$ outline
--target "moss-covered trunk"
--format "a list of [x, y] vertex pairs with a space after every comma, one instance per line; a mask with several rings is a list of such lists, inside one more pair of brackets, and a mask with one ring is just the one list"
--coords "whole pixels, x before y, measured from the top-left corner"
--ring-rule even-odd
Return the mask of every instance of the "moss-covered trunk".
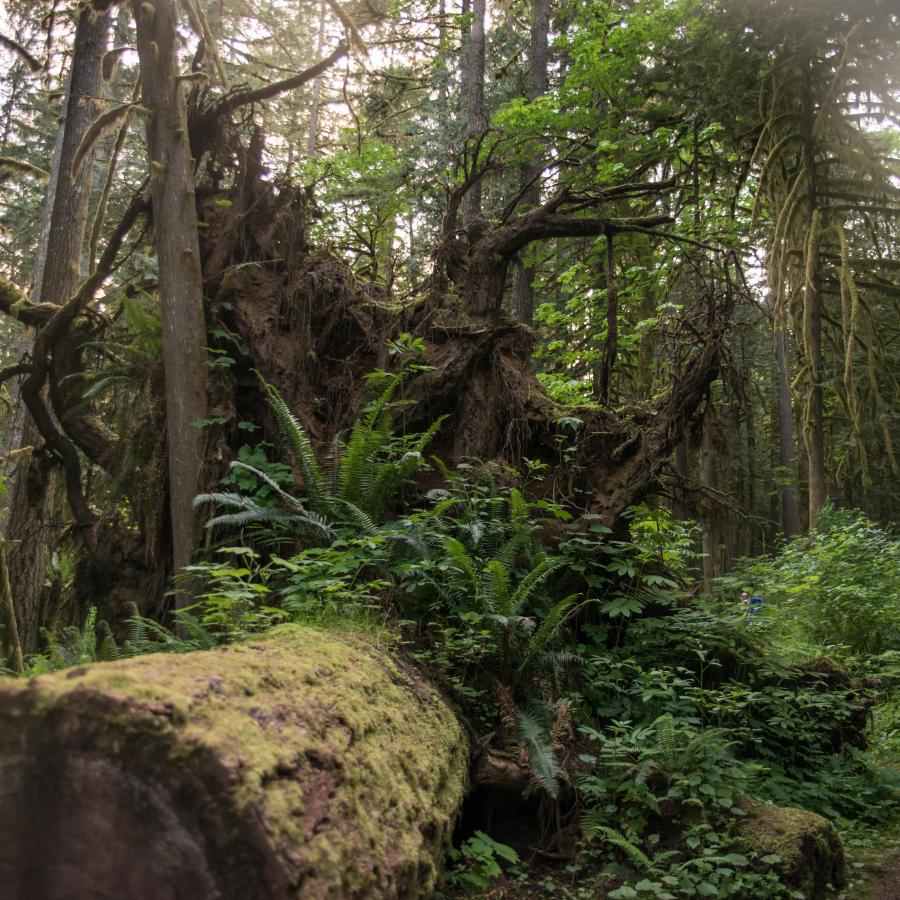
[[0, 893], [2, 897], [154, 898], [358, 898], [430, 896], [463, 797], [468, 767], [468, 746], [460, 725], [434, 689], [387, 651], [364, 639], [287, 625], [245, 644], [179, 656], [157, 655], [79, 668], [25, 682], [8, 681], [0, 687]]

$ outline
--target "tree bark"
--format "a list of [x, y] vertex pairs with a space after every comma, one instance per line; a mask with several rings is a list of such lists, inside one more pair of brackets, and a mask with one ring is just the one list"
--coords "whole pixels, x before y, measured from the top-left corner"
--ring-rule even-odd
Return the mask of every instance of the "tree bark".
[[782, 528], [786, 537], [797, 535], [802, 531], [798, 494], [796, 457], [793, 430], [793, 409], [789, 380], [790, 366], [788, 340], [783, 326], [776, 324], [774, 338], [777, 375], [776, 393], [778, 416], [780, 470], [778, 480], [781, 509]]
[[[486, 0], [472, 0], [472, 21], [468, 39], [467, 66], [466, 123], [466, 138], [471, 140], [481, 134], [486, 126], [484, 108], [485, 49], [485, 22]], [[481, 179], [476, 179], [465, 196], [465, 221], [469, 223], [481, 217], [482, 197]]]
[[[528, 99], [533, 100], [547, 92], [548, 81], [548, 40], [550, 9], [549, 0], [533, 0], [529, 63], [529, 82]], [[534, 310], [534, 281], [536, 272], [533, 266], [527, 266], [518, 260], [514, 271], [512, 309], [514, 317], [528, 325], [532, 325]], [[521, 182], [524, 190], [522, 201], [528, 207], [539, 206], [541, 198], [540, 177], [543, 167], [536, 161], [521, 167]]]
[[[311, 159], [317, 155], [318, 139], [318, 127], [321, 96], [321, 79], [317, 77], [313, 83], [309, 125], [307, 137], [307, 158]], [[326, 7], [325, 0], [321, 1], [319, 15], [319, 25], [316, 50], [316, 58], [321, 57], [324, 47], [326, 20]]]
[[691, 510], [687, 502], [688, 496], [686, 486], [690, 473], [690, 467], [688, 447], [688, 438], [686, 434], [675, 446], [672, 463], [677, 479], [676, 491], [673, 501], [672, 509], [674, 517], [682, 520], [690, 518]]
[[[63, 305], [77, 289], [81, 276], [81, 260], [89, 202], [92, 155], [88, 154], [77, 172], [72, 172], [73, 161], [81, 141], [97, 114], [96, 99], [101, 93], [101, 59], [107, 47], [110, 20], [108, 12], [98, 15], [85, 7], [80, 14], [76, 25], [64, 116], [54, 155], [45, 205], [45, 227], [35, 259], [33, 301]], [[40, 602], [49, 563], [53, 525], [50, 521], [54, 479], [52, 460], [40, 451], [20, 465], [16, 475], [10, 503], [7, 536], [12, 548], [9, 554], [9, 577], [16, 608], [21, 643], [25, 654], [37, 650], [43, 618]], [[36, 426], [30, 416], [24, 414], [19, 447], [39, 447], [43, 442]]]
[[[812, 272], [806, 286], [804, 305], [804, 326], [807, 358], [810, 366], [809, 376], [810, 382], [807, 394], [804, 429], [804, 439], [807, 453], [809, 473], [809, 517], [810, 529], [817, 525], [818, 512], [827, 500], [828, 492], [823, 420], [824, 412], [822, 381], [821, 314], [818, 286], [818, 267], [816, 259], [811, 259]], [[812, 251], [817, 255], [817, 248]]]
[[469, 746], [463, 729], [436, 690], [391, 653], [360, 638], [288, 625], [246, 643], [206, 652], [148, 656], [74, 669], [25, 682], [9, 681], [0, 687], [0, 890], [4, 898], [131, 900], [300, 900], [432, 896], [463, 798], [469, 769]]
[[196, 535], [193, 500], [199, 490], [203, 433], [199, 424], [206, 417], [207, 399], [206, 336], [197, 219], [185, 102], [178, 77], [177, 36], [177, 13], [173, 0], [133, 1], [144, 103], [151, 111], [147, 128], [151, 173], [151, 189], [155, 242], [158, 262], [163, 339], [170, 513], [172, 528], [173, 566], [176, 574], [190, 563]]
[[819, 279], [819, 237], [821, 213], [818, 206], [816, 150], [814, 141], [816, 113], [812, 96], [810, 66], [804, 73], [801, 116], [802, 148], [802, 161], [808, 181], [808, 198], [810, 214], [806, 244], [803, 255], [805, 266], [803, 292], [803, 345], [808, 368], [803, 434], [807, 455], [809, 475], [809, 528], [815, 528], [819, 510], [827, 500], [828, 491], [823, 421], [824, 411], [822, 383], [821, 302]]
[[[720, 540], [718, 516], [711, 498], [707, 497], [704, 502], [704, 511], [702, 527], [703, 582], [704, 593], [712, 594], [714, 580], [718, 574], [718, 561], [719, 557], [718, 546]], [[717, 490], [718, 476], [716, 461], [716, 452], [713, 445], [711, 417], [708, 413], [704, 426], [703, 441], [700, 451], [700, 476], [703, 487], [711, 492]]]
[[606, 246], [607, 308], [607, 334], [604, 344], [598, 382], [595, 386], [595, 392], [601, 403], [609, 404], [611, 378], [617, 355], [618, 339], [618, 315], [617, 286], [615, 274], [615, 259], [613, 237], [611, 232], [607, 237]]
[[[466, 229], [465, 237], [461, 237], [456, 229], [460, 198], [469, 197], [464, 184], [451, 198], [444, 220], [444, 247], [436, 271], [446, 275], [459, 289], [467, 313], [474, 318], [494, 318], [499, 315], [505, 290], [508, 268], [519, 252], [534, 242], [551, 238], [611, 236], [621, 232], [644, 231], [672, 222], [671, 216], [663, 215], [622, 218], [609, 218], [599, 215], [582, 215], [572, 211], [585, 209], [585, 202], [571, 203], [567, 194], [562, 192], [536, 209], [509, 217], [503, 225], [493, 228], [484, 220], [473, 223]], [[599, 195], [592, 203], [602, 207], [605, 196]]]

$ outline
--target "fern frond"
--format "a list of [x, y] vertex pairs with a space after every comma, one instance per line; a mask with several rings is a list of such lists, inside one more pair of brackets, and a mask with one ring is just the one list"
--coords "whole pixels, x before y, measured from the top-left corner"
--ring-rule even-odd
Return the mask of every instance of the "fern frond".
[[409, 481], [424, 461], [422, 454], [416, 451], [407, 452], [399, 461], [390, 461], [383, 463], [366, 495], [366, 505], [374, 515], [379, 515], [385, 510], [405, 483]]
[[123, 654], [107, 624], [106, 629], [106, 633], [97, 650], [96, 657], [98, 661], [115, 661], [121, 659]]
[[517, 560], [532, 539], [532, 534], [523, 530], [515, 532], [494, 551], [493, 555], [493, 559], [497, 560], [509, 569], [513, 569]]
[[254, 509], [261, 508], [253, 499], [245, 495], [234, 492], [229, 492], [221, 491], [198, 494], [193, 501], [193, 505], [195, 508], [208, 503], [216, 505], [220, 505], [237, 509]]
[[436, 436], [445, 421], [449, 417], [446, 415], [442, 415], [429, 426], [426, 431], [420, 434], [413, 445], [413, 451], [422, 454]]
[[511, 590], [509, 572], [503, 564], [496, 560], [491, 560], [484, 567], [482, 579], [483, 583], [482, 602], [486, 612], [499, 612], [504, 619], [503, 611], [508, 610], [510, 605], [510, 594]]
[[288, 442], [294, 461], [300, 472], [304, 487], [313, 509], [327, 515], [333, 512], [325, 486], [325, 479], [306, 432], [277, 389], [260, 376], [260, 380], [271, 408]]
[[362, 485], [364, 472], [371, 463], [373, 453], [379, 449], [372, 446], [372, 430], [360, 419], [354, 424], [350, 438], [341, 457], [337, 472], [337, 496], [343, 500], [358, 502], [362, 493]]
[[581, 817], [581, 826], [583, 835], [589, 840], [604, 839], [609, 843], [621, 850], [635, 867], [647, 873], [652, 873], [654, 869], [653, 863], [643, 851], [616, 830], [602, 823], [602, 813], [597, 810], [590, 810]]
[[529, 507], [527, 502], [521, 492], [515, 488], [511, 488], [508, 501], [509, 511], [509, 522], [515, 528], [527, 525], [529, 514]]
[[553, 748], [548, 730], [532, 714], [517, 708], [515, 714], [519, 739], [526, 749], [530, 769], [534, 778], [551, 798], [557, 799], [559, 795], [559, 777], [561, 771]]
[[462, 575], [467, 587], [471, 591], [473, 599], [477, 592], [478, 584], [478, 578], [475, 565], [466, 548], [457, 539], [446, 537], [443, 544], [445, 551]]
[[420, 530], [411, 530], [407, 531], [392, 532], [388, 534], [389, 544], [396, 545], [400, 545], [405, 544], [415, 552], [417, 556], [426, 561], [433, 561], [433, 555], [431, 546]]
[[180, 612], [178, 616], [179, 623], [185, 635], [183, 639], [175, 638], [176, 642], [174, 652], [189, 652], [195, 650], [205, 650], [212, 649], [219, 645], [220, 641], [217, 635], [210, 631], [202, 621], [189, 612]]
[[679, 755], [678, 738], [674, 719], [671, 714], [667, 713], [658, 717], [652, 724], [657, 737], [659, 745], [665, 757], [666, 764], [670, 770], [676, 770], [679, 765]]
[[371, 405], [363, 421], [369, 430], [376, 429], [379, 423], [384, 421], [386, 413], [394, 395], [402, 383], [403, 379], [403, 374], [390, 374], [387, 379], [387, 383], [381, 394]]
[[589, 600], [581, 603], [576, 603], [578, 595], [571, 595], [557, 603], [544, 619], [536, 632], [530, 639], [526, 650], [519, 665], [519, 672], [525, 671], [535, 658], [544, 652], [554, 639], [560, 628], [575, 614], [586, 605], [594, 601]]
[[346, 511], [351, 522], [363, 533], [367, 535], [372, 535], [376, 533], [378, 529], [376, 524], [372, 518], [361, 508], [348, 500], [342, 499], [340, 502], [342, 508]]
[[529, 572], [521, 581], [515, 591], [511, 596], [509, 608], [505, 612], [510, 615], [517, 615], [527, 608], [528, 604], [553, 573], [561, 569], [561, 563], [545, 560]]
[[267, 484], [276, 494], [280, 499], [293, 509], [305, 513], [306, 509], [300, 500], [284, 491], [280, 485], [264, 471], [246, 463], [239, 461], [233, 461], [230, 465], [231, 470], [243, 470], [250, 473], [260, 480]]

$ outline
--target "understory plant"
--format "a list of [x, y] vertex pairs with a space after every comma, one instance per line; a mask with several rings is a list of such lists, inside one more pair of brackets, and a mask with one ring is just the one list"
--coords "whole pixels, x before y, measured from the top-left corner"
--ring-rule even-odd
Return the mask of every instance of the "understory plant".
[[820, 511], [817, 529], [786, 544], [778, 554], [749, 561], [719, 583], [719, 594], [735, 596], [744, 587], [765, 598], [761, 627], [787, 647], [789, 641], [800, 654], [825, 647], [830, 655], [842, 658], [900, 650], [900, 538], [892, 528], [877, 525], [858, 511], [827, 507]]
[[[444, 418], [439, 418], [420, 434], [395, 434], [396, 422], [405, 402], [396, 398], [410, 372], [425, 368], [419, 364], [405, 363], [397, 373], [374, 372], [369, 381], [380, 390], [376, 397], [357, 417], [346, 440], [336, 442], [328, 468], [319, 462], [306, 431], [278, 390], [260, 377], [269, 406], [275, 416], [299, 478], [299, 491], [293, 491], [285, 483], [284, 470], [269, 463], [265, 467], [240, 458], [232, 463], [229, 483], [239, 486], [242, 474], [256, 480], [260, 488], [251, 493], [244, 491], [219, 491], [198, 495], [194, 505], [212, 504], [225, 511], [208, 520], [207, 528], [232, 529], [254, 527], [272, 541], [327, 545], [343, 526], [371, 535], [398, 503], [400, 492], [425, 464], [424, 451], [438, 433]], [[260, 489], [268, 492], [260, 498]]]
[[[58, 632], [47, 656], [33, 660], [32, 672], [149, 652], [187, 652], [237, 640], [285, 621], [392, 633], [420, 665], [454, 697], [480, 740], [522, 765], [558, 840], [564, 815], [580, 822], [580, 858], [604, 874], [609, 897], [788, 897], [773, 870], [779, 860], [748, 850], [736, 834], [745, 797], [824, 813], [843, 828], [887, 820], [894, 806], [891, 782], [866, 752], [866, 699], [840, 666], [804, 667], [795, 652], [741, 608], [684, 600], [692, 559], [691, 527], [648, 505], [630, 511], [631, 537], [617, 536], [591, 515], [574, 522], [570, 511], [545, 500], [532, 502], [497, 469], [473, 461], [451, 472], [439, 466], [445, 485], [417, 497], [406, 488], [435, 430], [405, 438], [393, 435], [399, 379], [391, 378], [355, 424], [330, 469], [315, 459], [305, 433], [276, 393], [269, 396], [287, 438], [301, 483], [289, 487], [284, 470], [238, 460], [230, 492], [203, 497], [228, 509], [212, 521], [221, 533], [251, 539], [217, 548], [186, 572], [195, 595], [170, 628], [135, 614], [117, 637], [91, 616], [83, 627]], [[834, 603], [850, 602], [853, 548], [893, 545], [864, 525], [844, 523], [817, 539], [813, 586], [844, 576], [847, 582]], [[516, 851], [480, 831], [458, 849], [451, 887], [483, 893]], [[796, 591], [796, 610], [813, 601]], [[878, 656], [889, 673], [892, 650]]]

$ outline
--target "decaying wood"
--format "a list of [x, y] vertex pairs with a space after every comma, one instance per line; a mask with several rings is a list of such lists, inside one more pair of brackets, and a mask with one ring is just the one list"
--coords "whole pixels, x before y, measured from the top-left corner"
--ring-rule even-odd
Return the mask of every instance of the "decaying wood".
[[[208, 201], [202, 209], [210, 227], [203, 232], [208, 291], [227, 300], [229, 310], [219, 313], [249, 347], [249, 358], [232, 371], [238, 381], [238, 400], [230, 415], [258, 415], [261, 400], [255, 390], [255, 369], [279, 387], [313, 437], [326, 447], [354, 414], [367, 372], [386, 365], [385, 340], [404, 329], [424, 338], [430, 370], [416, 375], [405, 388], [405, 397], [417, 402], [405, 414], [407, 428], [424, 428], [440, 415], [449, 416], [435, 449], [448, 464], [471, 457], [519, 466], [522, 456], [543, 460], [559, 473], [553, 483], [575, 485], [587, 492], [589, 508], [610, 522], [654, 487], [680, 438], [703, 403], [709, 384], [717, 376], [721, 347], [733, 303], [731, 284], [724, 273], [718, 291], [708, 287], [694, 306], [699, 350], [691, 348], [673, 381], [673, 388], [653, 408], [561, 410], [547, 396], [531, 369], [532, 330], [499, 313], [508, 264], [523, 246], [546, 237], [611, 234], [669, 220], [664, 215], [625, 220], [558, 210], [585, 206], [584, 202], [564, 195], [493, 228], [486, 223], [462, 235], [450, 223], [429, 298], [399, 315], [383, 307], [376, 290], [355, 283], [344, 264], [330, 256], [305, 250], [303, 194], [287, 187], [276, 193], [267, 188], [266, 196], [231, 191], [227, 209]], [[575, 458], [561, 470], [558, 421], [566, 415], [581, 420]], [[462, 310], [452, 299], [463, 296]]]
[[[613, 523], [624, 509], [651, 492], [718, 373], [719, 356], [733, 301], [726, 265], [718, 283], [687, 307], [698, 348], [686, 345], [669, 393], [651, 407], [562, 409], [551, 401], [531, 370], [532, 330], [500, 312], [509, 265], [527, 244], [550, 237], [611, 235], [630, 230], [646, 231], [670, 220], [662, 214], [624, 219], [604, 216], [602, 202], [625, 195], [637, 196], [668, 187], [667, 183], [623, 185], [589, 199], [562, 193], [533, 210], [507, 216], [498, 226], [478, 221], [463, 234], [454, 228], [452, 204], [430, 289], [417, 302], [398, 311], [379, 287], [358, 282], [344, 261], [311, 247], [308, 237], [309, 199], [306, 190], [262, 180], [262, 137], [257, 135], [239, 155], [239, 168], [229, 173], [230, 189], [200, 188], [196, 217], [204, 222], [199, 254], [208, 319], [221, 321], [246, 347], [230, 369], [227, 383], [212, 382], [208, 394], [210, 414], [224, 421], [201, 489], [215, 483], [244, 437], [237, 426], [241, 420], [260, 421], [276, 445], [280, 439], [274, 421], [267, 421], [257, 373], [279, 388], [318, 446], [326, 449], [356, 415], [369, 371], [388, 366], [387, 341], [401, 332], [410, 331], [423, 338], [430, 369], [416, 374], [405, 387], [405, 396], [416, 403], [404, 415], [407, 429], [423, 429], [440, 416], [448, 417], [433, 449], [447, 464], [473, 458], [519, 468], [523, 457], [545, 461], [552, 475], [536, 490], [552, 492], [556, 500], [571, 501], [577, 488], [579, 505]], [[70, 400], [61, 386], [77, 387], [82, 363], [78, 346], [90, 323], [75, 316], [56, 344], [51, 394], [68, 440], [109, 472], [115, 469], [118, 441], [86, 407], [67, 412]], [[0, 310], [30, 316], [47, 330], [62, 311], [23, 308], [13, 287], [0, 282]], [[580, 423], [576, 435], [562, 436], [558, 422], [563, 418]], [[574, 447], [563, 459], [559, 451], [562, 438]]]
[[435, 689], [388, 651], [364, 639], [287, 625], [245, 644], [184, 655], [155, 655], [73, 669], [27, 682], [6, 680], [0, 696], [0, 896], [61, 900], [73, 897], [140, 900], [219, 898], [231, 900], [424, 897], [432, 894], [468, 782], [469, 750], [465, 733]]

